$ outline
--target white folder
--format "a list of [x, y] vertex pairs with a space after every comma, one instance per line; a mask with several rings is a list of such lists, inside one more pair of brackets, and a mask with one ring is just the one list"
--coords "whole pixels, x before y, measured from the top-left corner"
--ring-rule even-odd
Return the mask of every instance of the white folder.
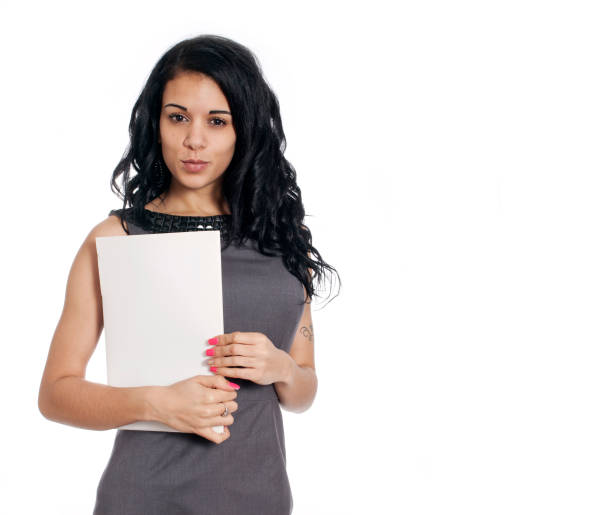
[[[210, 337], [224, 333], [220, 230], [144, 234], [96, 238], [100, 283], [102, 296], [108, 385], [120, 387], [131, 387], [152, 385], [165, 386], [196, 375], [213, 375], [206, 363], [205, 349], [212, 348], [207, 342]], [[138, 421], [116, 428], [121, 429], [180, 432], [168, 425], [155, 421]], [[216, 432], [223, 433], [223, 426], [213, 426]]]

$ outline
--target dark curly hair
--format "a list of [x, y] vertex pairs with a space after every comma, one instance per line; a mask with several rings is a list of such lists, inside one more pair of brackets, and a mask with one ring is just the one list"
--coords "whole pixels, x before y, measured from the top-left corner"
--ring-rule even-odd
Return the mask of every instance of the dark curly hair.
[[[170, 48], [155, 65], [132, 110], [129, 127], [130, 143], [112, 175], [111, 188], [123, 201], [123, 213], [129, 206], [135, 221], [144, 220], [145, 205], [168, 190], [171, 180], [171, 174], [163, 159], [161, 148], [157, 143], [162, 97], [166, 83], [184, 72], [199, 72], [213, 79], [225, 95], [231, 110], [236, 134], [236, 140], [233, 158], [223, 174], [222, 185], [223, 193], [231, 209], [231, 220], [224, 249], [234, 240], [242, 244], [245, 239], [256, 240], [260, 253], [271, 256], [282, 256], [285, 267], [302, 282], [310, 300], [316, 293], [313, 284], [315, 278], [323, 279], [325, 270], [338, 274], [336, 270], [325, 262], [316, 248], [312, 246], [311, 232], [303, 222], [305, 214], [300, 189], [297, 184], [295, 169], [284, 156], [286, 144], [277, 97], [264, 79], [258, 60], [248, 48], [228, 38], [217, 35], [201, 35], [180, 42]], [[154, 166], [157, 160], [162, 166], [161, 176]], [[121, 214], [121, 222], [127, 232], [125, 215]], [[116, 181], [122, 176], [122, 191]], [[131, 165], [137, 173], [130, 178]]]

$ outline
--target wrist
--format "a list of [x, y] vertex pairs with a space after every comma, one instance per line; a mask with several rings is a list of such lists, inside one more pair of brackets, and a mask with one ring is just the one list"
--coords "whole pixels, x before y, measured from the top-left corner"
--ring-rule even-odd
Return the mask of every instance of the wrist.
[[158, 405], [159, 407], [160, 398], [164, 388], [163, 386], [149, 386], [144, 389], [144, 420], [149, 421], [156, 421], [161, 422], [159, 410]]
[[283, 384], [290, 384], [294, 375], [294, 368], [296, 364], [295, 360], [291, 356], [290, 354], [283, 350], [279, 350], [283, 353], [283, 366], [281, 370], [281, 374], [280, 379], [276, 382]]

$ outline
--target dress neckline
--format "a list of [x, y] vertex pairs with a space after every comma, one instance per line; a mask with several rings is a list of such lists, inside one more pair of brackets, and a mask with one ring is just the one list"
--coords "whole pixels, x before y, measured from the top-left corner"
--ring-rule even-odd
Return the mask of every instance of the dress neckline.
[[210, 230], [220, 230], [223, 237], [227, 236], [230, 230], [232, 223], [232, 214], [223, 214], [202, 216], [174, 215], [143, 209], [142, 214], [137, 217], [133, 206], [128, 208], [112, 210], [109, 214], [114, 214], [146, 230], [147, 231], [156, 233]]
[[165, 213], [154, 211], [144, 208], [144, 213], [150, 217], [165, 217], [169, 219], [185, 220], [188, 219], [197, 219], [203, 221], [208, 221], [231, 218], [232, 214], [203, 215], [178, 215]]

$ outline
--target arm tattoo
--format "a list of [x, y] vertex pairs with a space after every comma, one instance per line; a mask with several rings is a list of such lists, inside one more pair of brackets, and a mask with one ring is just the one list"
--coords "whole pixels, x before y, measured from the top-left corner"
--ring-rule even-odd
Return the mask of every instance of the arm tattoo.
[[302, 326], [300, 330], [301, 334], [305, 337], [312, 343], [314, 335], [313, 332], [313, 327], [311, 323], [309, 326]]

